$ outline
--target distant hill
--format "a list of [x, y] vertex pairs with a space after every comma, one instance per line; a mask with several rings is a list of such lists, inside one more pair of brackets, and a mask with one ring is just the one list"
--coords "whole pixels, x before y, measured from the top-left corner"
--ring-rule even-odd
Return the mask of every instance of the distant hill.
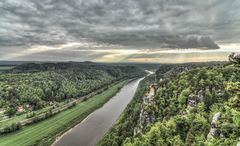
[[32, 62], [33, 61], [6, 61], [0, 60], [0, 66], [14, 66], [18, 65]]

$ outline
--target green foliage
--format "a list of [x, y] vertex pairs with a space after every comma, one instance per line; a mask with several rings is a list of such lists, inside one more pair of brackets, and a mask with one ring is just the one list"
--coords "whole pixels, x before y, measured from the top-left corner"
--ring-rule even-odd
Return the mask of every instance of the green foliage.
[[190, 88], [185, 88], [187, 89], [182, 90], [178, 98], [179, 102], [179, 103], [183, 105], [187, 103], [188, 96], [189, 96], [191, 92]]
[[17, 109], [16, 108], [20, 106], [24, 107], [26, 105], [34, 110], [40, 109], [44, 107], [50, 103], [49, 101], [53, 102], [57, 102], [65, 100], [71, 98], [75, 98], [83, 96], [91, 92], [111, 84], [112, 83], [119, 80], [141, 76], [145, 74], [143, 71], [135, 67], [120, 65], [122, 66], [107, 64], [83, 63], [49, 63], [37, 64], [31, 63], [29, 64], [25, 64], [18, 66], [11, 70], [6, 73], [0, 74], [0, 107], [4, 106], [7, 109], [6, 112], [7, 115], [11, 116], [15, 114]]
[[[147, 146], [153, 145], [162, 146], [174, 145], [179, 146], [193, 146], [197, 145], [202, 146], [209, 145], [213, 146], [224, 145], [236, 145], [240, 135], [240, 87], [239, 80], [240, 82], [240, 68], [233, 65], [220, 65], [208, 67], [192, 67], [186, 66], [183, 68], [193, 68], [190, 70], [185, 71], [180, 64], [181, 69], [175, 68], [176, 73], [173, 72], [171, 67], [168, 64], [165, 69], [162, 65], [157, 72], [157, 77], [162, 79], [158, 84], [159, 86], [156, 97], [157, 106], [158, 111], [157, 122], [151, 125], [148, 125], [147, 131], [145, 131], [141, 134], [135, 135], [131, 135], [120, 141], [119, 145], [130, 146], [140, 145]], [[211, 127], [215, 127], [216, 131], [213, 138], [207, 138], [207, 136], [210, 131]], [[221, 113], [220, 117], [212, 124], [213, 118], [217, 112]], [[122, 133], [115, 133], [114, 137], [119, 137]], [[118, 123], [118, 127], [122, 127], [122, 123]], [[114, 132], [110, 131], [107, 135]], [[107, 145], [111, 145], [110, 141]]]
[[11, 125], [6, 127], [0, 131], [0, 134], [5, 134], [15, 131], [20, 130], [22, 127], [20, 123], [15, 123], [11, 124]]
[[12, 106], [11, 106], [7, 108], [4, 113], [8, 116], [10, 117], [14, 115], [15, 115], [15, 114], [17, 111], [16, 107]]
[[31, 112], [27, 114], [26, 118], [31, 118], [35, 116], [37, 114], [35, 112]]

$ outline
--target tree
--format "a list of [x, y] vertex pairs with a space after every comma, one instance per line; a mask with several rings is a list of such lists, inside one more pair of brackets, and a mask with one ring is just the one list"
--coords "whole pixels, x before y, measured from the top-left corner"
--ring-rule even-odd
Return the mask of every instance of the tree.
[[190, 128], [189, 121], [186, 117], [183, 117], [177, 116], [175, 120], [176, 122], [176, 131], [178, 132], [181, 139], [184, 140], [186, 139], [189, 128]]
[[194, 131], [193, 127], [191, 127], [187, 135], [185, 143], [186, 143], [186, 146], [190, 146], [194, 143], [194, 139], [195, 135], [194, 136]]
[[2, 100], [0, 96], [0, 107], [1, 109], [4, 105], [4, 101], [3, 98]]
[[16, 107], [12, 106], [11, 106], [7, 108], [5, 112], [6, 115], [10, 117], [14, 115], [15, 115], [15, 114], [17, 111]]
[[206, 89], [205, 94], [203, 98], [204, 103], [205, 105], [206, 111], [209, 111], [211, 105], [215, 102], [215, 98], [214, 98], [209, 90], [207, 90]]
[[173, 140], [173, 141], [172, 145], [175, 146], [184, 146], [184, 144], [179, 135], [178, 135], [174, 137]]
[[180, 94], [180, 95], [178, 99], [179, 103], [183, 105], [186, 104], [189, 94], [190, 96], [191, 90], [190, 88], [187, 88], [183, 90], [182, 91]]

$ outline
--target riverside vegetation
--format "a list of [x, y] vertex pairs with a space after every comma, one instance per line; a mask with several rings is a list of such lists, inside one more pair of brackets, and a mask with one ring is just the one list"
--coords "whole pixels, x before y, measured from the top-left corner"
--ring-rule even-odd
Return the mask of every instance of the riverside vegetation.
[[[235, 64], [209, 63], [205, 64], [162, 65], [156, 74], [158, 89], [155, 96], [156, 107], [147, 109], [151, 112], [155, 113], [156, 118], [155, 122], [148, 124], [142, 132], [135, 134], [134, 129], [137, 125], [139, 118], [139, 114], [141, 101], [141, 97], [137, 99], [135, 98], [122, 115], [117, 123], [105, 136], [99, 144], [103, 146], [113, 145], [136, 146], [150, 146], [154, 145], [163, 146], [172, 145], [176, 146], [205, 145], [218, 146], [235, 145], [240, 144], [239, 138], [240, 136], [240, 69], [239, 65]], [[133, 106], [134, 101], [138, 103], [138, 106]], [[123, 121], [122, 117], [126, 117]]]
[[[23, 64], [0, 74], [0, 127], [1, 131], [0, 140], [0, 145], [13, 145], [21, 143], [22, 145], [45, 144], [50, 144], [56, 135], [70, 128], [79, 122], [90, 113], [104, 103], [116, 93], [125, 82], [131, 79], [144, 76], [146, 73], [137, 67], [124, 65], [102, 64], [89, 62], [81, 63], [69, 62], [71, 63], [35, 63]], [[31, 123], [39, 122], [40, 123], [22, 127], [23, 120], [33, 119]], [[86, 97], [90, 92], [91, 98], [79, 98], [81, 97]], [[63, 106], [64, 111], [58, 113]], [[80, 99], [82, 99], [81, 103], [75, 102]], [[61, 121], [59, 124], [55, 121]], [[71, 109], [66, 110], [66, 107]], [[12, 132], [14, 133], [7, 134], [7, 133]]]
[[3, 146], [9, 146], [11, 145], [16, 146], [23, 146], [36, 145], [43, 146], [50, 145], [55, 139], [55, 138], [59, 136], [65, 132], [69, 129], [74, 126], [80, 122], [96, 109], [103, 105], [104, 103], [116, 94], [119, 90], [126, 82], [127, 81], [122, 81], [117, 84], [111, 87], [107, 90], [88, 99], [82, 102], [67, 110], [61, 112], [51, 117], [37, 123], [22, 127], [22, 129], [8, 134], [0, 135], [0, 145]]

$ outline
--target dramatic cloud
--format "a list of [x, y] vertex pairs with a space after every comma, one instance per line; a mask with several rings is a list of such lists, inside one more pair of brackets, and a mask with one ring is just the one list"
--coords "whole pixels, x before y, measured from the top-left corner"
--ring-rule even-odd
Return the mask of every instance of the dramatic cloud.
[[[77, 57], [76, 53], [72, 50], [91, 49], [93, 50], [98, 49], [106, 50], [111, 49], [137, 49], [142, 50], [146, 49], [155, 50], [183, 49], [188, 48], [195, 48], [203, 50], [208, 49], [219, 49], [219, 46], [227, 46], [235, 43], [239, 48], [240, 30], [240, 0], [231, 0], [227, 1], [221, 0], [207, 0], [201, 1], [179, 0], [23, 0], [0, 0], [0, 59], [15, 59], [17, 55], [27, 59], [33, 54], [42, 54], [42, 57], [47, 59], [47, 52], [61, 56], [66, 52], [66, 58], [70, 60]], [[84, 59], [89, 60], [104, 56], [97, 54], [91, 55], [85, 52], [89, 58], [83, 57], [84, 53], [79, 56], [80, 60]], [[69, 47], [71, 51], [64, 49], [58, 49], [50, 50], [51, 47], [55, 48], [68, 44], [76, 44]], [[37, 46], [48, 46], [43, 50], [44, 47], [37, 47], [40, 51], [30, 50]], [[86, 44], [83, 46], [78, 44]]]

